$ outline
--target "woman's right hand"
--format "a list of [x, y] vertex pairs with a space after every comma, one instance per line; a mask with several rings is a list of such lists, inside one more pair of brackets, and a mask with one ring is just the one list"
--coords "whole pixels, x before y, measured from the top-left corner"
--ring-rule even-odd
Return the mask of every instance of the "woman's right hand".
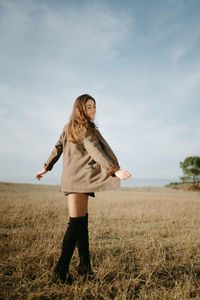
[[40, 170], [36, 175], [35, 178], [36, 179], [40, 180], [42, 178], [43, 174], [47, 173], [48, 171], [45, 169]]
[[128, 171], [120, 169], [121, 170], [116, 171], [115, 174], [117, 177], [123, 180], [127, 180], [127, 179], [132, 177], [132, 176]]

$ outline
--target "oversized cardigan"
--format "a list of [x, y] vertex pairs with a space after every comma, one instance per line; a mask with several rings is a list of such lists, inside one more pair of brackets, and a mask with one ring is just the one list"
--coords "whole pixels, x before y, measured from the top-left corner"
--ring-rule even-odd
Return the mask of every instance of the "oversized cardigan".
[[67, 136], [66, 125], [65, 125], [59, 138], [53, 150], [44, 165], [44, 168], [49, 171], [51, 170], [63, 152], [63, 167], [61, 181], [61, 190], [64, 192], [92, 192], [120, 188], [120, 179], [113, 174], [120, 169], [117, 158], [108, 144], [97, 129], [96, 135], [86, 134], [84, 136], [82, 144], [75, 144], [67, 140]]

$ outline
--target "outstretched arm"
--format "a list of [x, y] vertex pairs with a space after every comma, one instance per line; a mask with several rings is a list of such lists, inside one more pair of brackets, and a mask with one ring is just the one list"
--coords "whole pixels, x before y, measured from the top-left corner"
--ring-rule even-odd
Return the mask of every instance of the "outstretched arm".
[[40, 180], [44, 174], [48, 172], [50, 170], [52, 170], [53, 166], [57, 161], [60, 157], [63, 151], [63, 139], [65, 135], [65, 127], [64, 127], [60, 136], [53, 150], [49, 156], [47, 160], [44, 165], [44, 168], [37, 173], [35, 177], [35, 179], [36, 179]]
[[104, 151], [99, 141], [97, 136], [89, 134], [86, 134], [83, 141], [83, 144], [86, 150], [89, 154], [96, 162], [100, 164], [102, 168], [106, 169], [108, 175], [111, 176], [118, 170], [120, 169], [120, 168], [117, 161], [113, 161]]
[[112, 161], [108, 156], [103, 150], [99, 141], [97, 137], [89, 134], [87, 134], [84, 139], [83, 143], [85, 147], [85, 148], [90, 155], [90, 156], [94, 158], [94, 160], [98, 162], [103, 168], [107, 170], [107, 174], [110, 176], [116, 176], [121, 179], [125, 180], [131, 177], [131, 175], [128, 171], [120, 169], [120, 166], [119, 166], [117, 161]]
[[63, 139], [65, 135], [65, 126], [55, 146], [53, 150], [49, 156], [47, 160], [44, 165], [44, 169], [48, 171], [52, 170], [53, 167], [56, 162], [57, 162], [61, 155], [63, 151]]

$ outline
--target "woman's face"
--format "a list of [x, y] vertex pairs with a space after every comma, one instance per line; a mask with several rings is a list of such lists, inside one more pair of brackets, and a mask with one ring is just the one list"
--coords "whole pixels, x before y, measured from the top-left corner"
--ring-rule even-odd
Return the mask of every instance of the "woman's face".
[[95, 118], [96, 110], [96, 106], [95, 102], [91, 99], [88, 99], [86, 103], [86, 111], [87, 115], [90, 119], [94, 119]]

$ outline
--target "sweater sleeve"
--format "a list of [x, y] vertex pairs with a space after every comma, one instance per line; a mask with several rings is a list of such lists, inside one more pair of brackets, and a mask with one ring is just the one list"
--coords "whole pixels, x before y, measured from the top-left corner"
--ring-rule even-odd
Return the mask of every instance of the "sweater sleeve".
[[99, 141], [97, 136], [89, 134], [86, 134], [83, 140], [83, 144], [86, 150], [89, 154], [96, 162], [100, 164], [102, 168], [106, 169], [107, 173], [109, 176], [113, 176], [116, 171], [120, 169], [119, 165], [113, 162], [109, 156], [105, 153]]
[[61, 155], [63, 151], [63, 142], [65, 135], [65, 128], [67, 127], [64, 127], [60, 136], [57, 142], [56, 142], [55, 146], [53, 150], [49, 156], [47, 160], [44, 164], [44, 169], [48, 171], [52, 170], [53, 167], [56, 162], [57, 162]]

